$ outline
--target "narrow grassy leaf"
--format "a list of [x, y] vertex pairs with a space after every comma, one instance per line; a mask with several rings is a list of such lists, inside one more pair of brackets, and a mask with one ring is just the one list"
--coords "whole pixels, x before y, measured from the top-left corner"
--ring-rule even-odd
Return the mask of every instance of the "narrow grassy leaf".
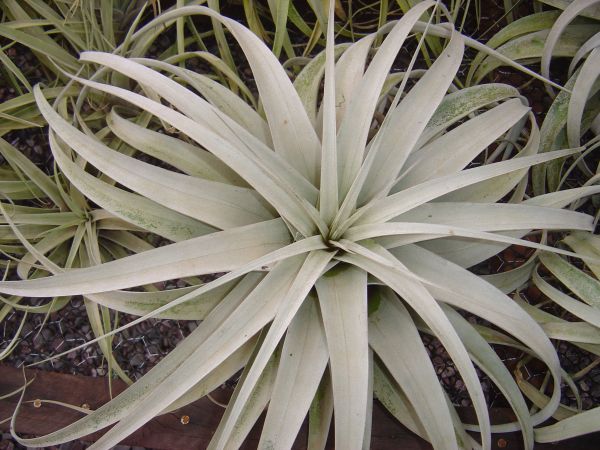
[[[55, 229], [49, 232], [39, 241], [34, 246], [37, 251], [45, 255], [73, 237], [77, 228], [78, 227], [68, 227]], [[34, 268], [33, 265], [38, 262], [36, 257], [33, 253], [29, 252], [23, 256], [17, 266], [17, 273], [22, 280], [25, 280], [29, 278], [29, 272]]]
[[47, 175], [20, 152], [3, 139], [0, 138], [0, 153], [6, 160], [24, 173], [26, 177], [37, 185], [45, 194], [49, 198], [54, 202], [54, 204], [62, 210], [66, 210], [66, 206], [52, 178]]
[[[76, 59], [47, 35], [43, 34], [38, 37], [19, 30], [13, 29], [4, 24], [0, 24], [0, 35], [13, 41], [16, 41], [34, 51], [53, 59], [62, 65], [66, 69], [75, 71], [79, 68]], [[52, 68], [52, 63], [47, 65]]]

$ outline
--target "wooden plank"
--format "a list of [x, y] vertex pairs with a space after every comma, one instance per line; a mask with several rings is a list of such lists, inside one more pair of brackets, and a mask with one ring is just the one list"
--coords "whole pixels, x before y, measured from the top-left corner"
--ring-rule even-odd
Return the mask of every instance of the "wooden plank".
[[[184, 450], [206, 447], [216, 428], [224, 410], [206, 397], [173, 413], [158, 417], [123, 441], [127, 445], [173, 450]], [[26, 370], [27, 379], [35, 378], [26, 391], [25, 400], [55, 400], [79, 406], [86, 404], [93, 410], [109, 400], [108, 382], [107, 378], [96, 378], [33, 370]], [[431, 449], [430, 445], [404, 428], [375, 401], [374, 410], [371, 448], [377, 450], [424, 450]], [[43, 435], [70, 424], [81, 417], [80, 413], [57, 405], [45, 404], [36, 409], [32, 403], [27, 403], [22, 406], [16, 421], [17, 433], [29, 435]], [[555, 444], [536, 444], [536, 450], [559, 450], [564, 449], [597, 450], [600, 446], [600, 432]], [[23, 370], [0, 364], [0, 397], [23, 386]], [[523, 448], [519, 433], [494, 435], [494, 448], [514, 450]], [[18, 395], [0, 401], [0, 420], [11, 416], [18, 401]], [[262, 420], [254, 428], [242, 448], [248, 450], [257, 448]], [[502, 421], [511, 420], [509, 411], [505, 409], [492, 409], [492, 416]], [[306, 427], [304, 425], [293, 448], [298, 450], [306, 447]], [[225, 389], [220, 389], [213, 394], [220, 401], [226, 401], [232, 391]], [[115, 396], [127, 386], [117, 379], [112, 385]], [[100, 431], [83, 439], [92, 441], [98, 438], [104, 431]], [[189, 423], [184, 425], [180, 420], [183, 415], [189, 416]], [[9, 423], [0, 425], [0, 430], [5, 431], [9, 430]], [[334, 448], [332, 433], [328, 448]], [[469, 416], [469, 410], [464, 410], [462, 414]]]

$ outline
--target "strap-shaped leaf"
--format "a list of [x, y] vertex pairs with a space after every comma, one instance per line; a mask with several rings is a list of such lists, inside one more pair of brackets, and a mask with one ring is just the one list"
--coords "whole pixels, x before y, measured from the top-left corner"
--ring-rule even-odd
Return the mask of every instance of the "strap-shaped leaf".
[[560, 157], [578, 153], [578, 149], [572, 150], [563, 150], [537, 155], [519, 158], [465, 170], [458, 173], [431, 180], [409, 188], [372, 203], [360, 209], [355, 216], [359, 223], [374, 223], [388, 220], [401, 214], [406, 211], [460, 188], [488, 179]]
[[[330, 252], [319, 251], [309, 253], [293, 282], [280, 301], [280, 305], [267, 334], [247, 377], [241, 389], [236, 402], [233, 406], [231, 413], [224, 425], [223, 436], [227, 436], [232, 429], [242, 409], [245, 402], [249, 397], [261, 373], [284, 333], [316, 281], [321, 275], [334, 254]], [[226, 441], [222, 436], [215, 444], [214, 449], [226, 448]]]
[[541, 75], [547, 78], [550, 78], [550, 64], [552, 56], [555, 55], [557, 45], [561, 36], [565, 32], [567, 27], [582, 11], [591, 6], [599, 2], [596, 0], [574, 0], [568, 5], [556, 20], [552, 26], [544, 42], [543, 51], [541, 57]]
[[340, 265], [330, 270], [316, 283], [316, 287], [329, 350], [331, 376], [334, 396], [335, 440], [337, 446], [348, 449], [361, 448], [364, 437], [369, 389], [369, 370], [367, 308], [368, 304], [367, 293], [367, 272], [355, 267]]
[[367, 60], [373, 42], [377, 34], [371, 34], [366, 36], [350, 46], [342, 55], [339, 59], [335, 67], [336, 101], [336, 109], [337, 125], [340, 125], [353, 98], [359, 87], [363, 77]]
[[[93, 296], [95, 302], [111, 309], [138, 316], [143, 316], [197, 289], [197, 285], [188, 287], [152, 292], [116, 291], [97, 294]], [[220, 287], [199, 295], [185, 303], [171, 308], [167, 311], [156, 316], [158, 318], [164, 318], [178, 320], [204, 320], [208, 313], [227, 296], [236, 285], [238, 281], [228, 283]], [[240, 296], [246, 296], [262, 278], [262, 273], [252, 273], [244, 277], [245, 283], [248, 287], [247, 291], [237, 290]]]
[[[494, 49], [507, 42], [519, 36], [546, 29], [551, 27], [561, 12], [554, 10], [552, 11], [545, 11], [527, 15], [503, 27], [486, 42], [487, 46]], [[467, 85], [472, 84], [473, 76], [481, 63], [486, 57], [485, 53], [479, 52], [470, 64], [467, 76]]]
[[570, 147], [579, 146], [581, 135], [585, 130], [582, 126], [582, 120], [588, 98], [593, 91], [593, 87], [600, 75], [600, 49], [594, 49], [583, 64], [575, 82], [569, 102], [566, 127], [568, 140]]
[[469, 114], [490, 104], [502, 101], [511, 97], [518, 97], [519, 93], [517, 89], [509, 85], [493, 83], [474, 86], [459, 90], [446, 95], [436, 110], [420, 137], [415, 149], [420, 148], [438, 134]]
[[431, 1], [426, 1], [418, 4], [400, 19], [384, 41], [371, 62], [355, 94], [350, 101], [340, 127], [338, 135], [339, 155], [339, 167], [338, 178], [340, 185], [340, 200], [345, 197], [362, 164], [369, 131], [379, 94], [395, 58], [398, 52], [415, 23], [424, 12], [436, 4]]
[[[373, 246], [377, 251], [360, 250], [362, 254], [349, 254], [337, 257], [341, 259], [354, 264], [364, 269], [393, 289], [425, 322], [444, 346], [460, 372], [473, 402], [481, 430], [482, 445], [484, 449], [491, 449], [491, 438], [489, 414], [482, 388], [476, 372], [465, 348], [460, 339], [431, 293], [418, 281], [405, 275], [405, 272], [411, 273], [405, 265], [379, 246]], [[382, 257], [389, 262], [385, 265], [374, 259], [375, 256]]]
[[[513, 61], [526, 61], [543, 57], [544, 49], [544, 44], [549, 35], [549, 30], [542, 30], [525, 35], [514, 39], [501, 46], [496, 50], [488, 53], [495, 55], [499, 54], [503, 56], [504, 60], [494, 57], [489, 56], [482, 62], [474, 76], [474, 82], [479, 83], [488, 74], [499, 67], [507, 64], [507, 60]], [[568, 29], [560, 38], [552, 50], [552, 57], [573, 57], [583, 43], [593, 35], [597, 30], [596, 25], [571, 25]], [[537, 74], [537, 78], [549, 79], [548, 72], [542, 72], [541, 76]]]
[[103, 181], [89, 174], [67, 157], [58, 141], [52, 132], [49, 133], [50, 146], [55, 160], [65, 175], [76, 188], [88, 198], [109, 212], [133, 225], [175, 241], [179, 241], [216, 231], [214, 228], [192, 218], [172, 210], [140, 195], [128, 192]]
[[377, 311], [369, 317], [369, 342], [374, 351], [381, 359], [408, 399], [417, 417], [417, 423], [422, 424], [429, 440], [436, 449], [458, 449], [451, 417], [445, 400], [444, 394], [416, 327], [407, 310], [395, 294], [387, 289], [380, 289], [377, 294], [380, 301]]
[[301, 307], [289, 326], [281, 352], [279, 366], [258, 448], [291, 448], [309, 409], [327, 365], [329, 355], [327, 349], [327, 343], [316, 300], [310, 296]]
[[562, 420], [552, 425], [536, 429], [535, 434], [536, 442], [544, 443], [560, 441], [590, 433], [597, 432], [600, 428], [600, 408], [598, 407], [582, 412], [571, 417]]
[[53, 131], [76, 152], [114, 180], [167, 207], [222, 229], [245, 225], [273, 218], [252, 191], [220, 183], [207, 181], [177, 173], [134, 159], [111, 149], [97, 140], [81, 132], [69, 124], [52, 109], [36, 86], [34, 92], [41, 111]]
[[[527, 247], [541, 249], [575, 257], [579, 256], [575, 253], [550, 247], [546, 245], [533, 242], [522, 239], [517, 239], [501, 234], [483, 232], [475, 231], [471, 229], [434, 224], [412, 223], [405, 223], [391, 222], [393, 223], [371, 224], [352, 228], [345, 234], [345, 238], [354, 241], [363, 240], [381, 236], [392, 235], [413, 234], [423, 234], [425, 239], [430, 239], [440, 236], [455, 236], [487, 241], [503, 242], [507, 244], [527, 246]], [[591, 220], [591, 216], [583, 217], [588, 219], [584, 227], [588, 230], [592, 228]]]
[[[533, 274], [533, 281], [536, 287], [540, 289], [541, 292], [563, 308], [575, 316], [599, 328], [600, 328], [600, 308], [596, 305], [590, 306], [580, 301], [573, 298], [550, 285], [549, 283], [542, 279], [537, 270]], [[596, 289], [596, 301], [600, 292], [600, 289]]]
[[589, 226], [589, 216], [571, 211], [565, 210], [560, 207], [539, 206], [528, 203], [515, 204], [495, 203], [443, 202], [435, 202], [424, 204], [402, 214], [393, 219], [394, 221], [444, 224], [484, 231], [519, 230], [541, 228], [568, 229], [573, 226]]
[[[274, 317], [281, 302], [281, 292], [290, 289], [296, 279], [299, 267], [305, 257], [300, 256], [279, 263], [240, 305], [225, 318], [221, 314], [218, 326], [173, 373], [136, 405], [135, 410], [124, 418], [100, 439], [96, 443], [96, 448], [105, 448], [114, 445], [148, 421], [167, 405], [182, 395], [223, 361], [245, 342], [258, 332]], [[228, 416], [231, 420], [228, 427], [223, 430], [222, 436], [227, 439], [229, 431], [233, 430], [246, 399], [239, 391], [235, 405], [237, 412], [233, 411]], [[273, 351], [269, 351], [265, 361], [257, 372], [248, 393], [250, 394], [271, 357]], [[249, 373], [243, 386], [249, 386], [247, 381], [251, 378]], [[207, 318], [204, 323], [211, 323], [211, 319]]]
[[252, 69], [253, 75], [261, 95], [261, 99], [272, 135], [275, 151], [280, 153], [313, 184], [318, 185], [320, 159], [319, 142], [313, 127], [291, 82], [277, 59], [258, 37], [234, 20], [209, 14], [221, 21], [238, 41], [244, 52]]
[[289, 222], [305, 236], [311, 236], [315, 228], [315, 220], [318, 220], [318, 212], [286, 182], [281, 178], [281, 174], [275, 176], [270, 168], [266, 166], [263, 160], [248, 152], [246, 147], [238, 148], [198, 122], [192, 120], [180, 113], [157, 102], [127, 90], [74, 77], [79, 82], [87, 86], [109, 93], [134, 104], [155, 115], [186, 134], [218, 157], [241, 176], [278, 210]]
[[529, 108], [523, 105], [520, 99], [512, 99], [462, 124], [410, 155], [406, 160], [405, 167], [400, 174], [400, 180], [395, 184], [395, 189], [402, 189], [423, 182], [427, 180], [457, 172], [464, 168], [499, 137], [515, 124], [528, 112]]
[[120, 116], [113, 108], [110, 114], [106, 116], [107, 124], [115, 135], [131, 146], [149, 155], [166, 162], [185, 173], [208, 180], [241, 186], [245, 184], [242, 179], [218, 159], [206, 151], [181, 140], [138, 125]]
[[588, 233], [573, 232], [563, 240], [564, 242], [580, 255], [590, 269], [599, 280], [600, 278], [600, 264], [592, 262], [592, 260], [586, 258], [600, 258], [600, 240], [597, 235], [595, 235]]
[[23, 281], [8, 281], [0, 282], [0, 291], [14, 295], [41, 296], [79, 295], [127, 288], [171, 279], [203, 274], [229, 271], [288, 244], [290, 238], [286, 227], [280, 219], [215, 233], [162, 247], [90, 268], [72, 270], [52, 277]]
[[524, 446], [527, 449], [532, 450], [534, 445], [533, 433], [533, 429], [527, 405], [525, 402], [517, 384], [503, 362], [492, 348], [478, 332], [474, 328], [471, 324], [452, 308], [442, 305], [445, 312], [455, 328], [465, 345], [471, 356], [480, 368], [491, 378], [494, 383], [508, 400], [517, 417], [523, 434]]
[[[276, 351], [271, 357], [265, 368], [261, 374], [252, 392], [251, 396], [243, 406], [243, 410], [237, 420], [233, 429], [226, 438], [228, 448], [240, 448], [247, 436], [258, 419], [265, 409], [270, 400], [274, 386], [279, 363], [280, 352]], [[212, 438], [211, 444], [208, 445], [207, 450], [213, 450], [215, 439], [222, 436], [225, 420], [229, 416], [238, 396], [244, 381], [247, 377], [254, 358], [251, 358], [245, 368], [233, 394], [228, 404], [224, 414]], [[261, 342], [259, 337], [253, 356], [255, 357]]]
[[[534, 320], [504, 294], [478, 277], [454, 264], [428, 251], [417, 246], [406, 246], [392, 250], [393, 254], [411, 268], [413, 272], [427, 280], [428, 290], [438, 299], [457, 307], [473, 313], [505, 330], [532, 349], [538, 357], [548, 366], [555, 381], [560, 379], [560, 374], [558, 358], [550, 341]], [[535, 426], [550, 417], [558, 405], [560, 397], [560, 387], [554, 387], [552, 398], [544, 408], [532, 417], [532, 422]]]
[[439, 56], [431, 67], [406, 95], [395, 109], [389, 116], [389, 121], [380, 130], [366, 158], [365, 163], [361, 170], [368, 170], [362, 191], [358, 199], [359, 204], [363, 204], [374, 199], [385, 196], [394, 185], [400, 169], [402, 168], [430, 119], [447, 92], [462, 59], [464, 50], [464, 43], [460, 33], [454, 33], [444, 52]]
[[[326, 51], [323, 51], [312, 58], [298, 74], [294, 81], [294, 87], [298, 94], [311, 121], [314, 125], [316, 130], [320, 129], [317, 119], [318, 102], [321, 90], [322, 80], [325, 68]], [[341, 52], [342, 56], [350, 44], [345, 43], [335, 45], [334, 51], [336, 58]], [[335, 117], [339, 119], [339, 108]], [[337, 99], [336, 106], [338, 106]]]
[[226, 26], [239, 43], [250, 64], [256, 83], [261, 94], [261, 98], [273, 140], [275, 151], [279, 153], [309, 180], [314, 184], [318, 184], [319, 165], [320, 161], [319, 142], [315, 132], [299, 98], [295, 91], [291, 82], [275, 56], [256, 35], [235, 21], [224, 17], [212, 10], [201, 6], [187, 6], [161, 15], [161, 21], [165, 22], [179, 15], [186, 14], [198, 14], [207, 15]]
[[322, 135], [320, 185], [320, 215], [326, 223], [331, 223], [338, 210], [338, 158], [336, 116], [335, 89], [334, 32], [334, 21], [333, 2], [330, 2], [327, 29], [327, 36], [324, 89], [322, 106], [323, 110], [323, 122]]
[[389, 373], [382, 362], [377, 359], [374, 368], [374, 392], [375, 396], [382, 404], [398, 421], [415, 434], [426, 440], [428, 439], [427, 433], [424, 427], [421, 423], [413, 406], [397, 383]]
[[216, 389], [222, 386], [226, 381], [231, 379], [237, 373], [246, 366], [254, 351], [258, 338], [253, 338], [243, 345], [212, 372], [183, 395], [161, 412], [161, 414], [174, 411], [206, 396]]
[[[112, 68], [135, 79], [143, 85], [162, 85], [160, 95], [197, 123], [202, 124], [216, 134], [241, 150], [249, 151], [260, 157], [262, 163], [280, 177], [285, 176], [301, 195], [309, 195], [314, 186], [302, 176], [302, 172], [296, 168], [284, 157], [279, 156], [247, 130], [204, 100], [173, 80], [132, 60], [123, 58], [115, 55], [95, 52], [86, 52], [80, 56], [82, 60], [96, 62]], [[155, 61], [150, 63], [146, 60], [142, 60], [145, 64], [173, 72], [194, 85], [195, 78], [171, 65]], [[305, 197], [311, 202], [313, 198]], [[213, 152], [218, 158], [219, 153]]]
[[548, 270], [572, 292], [589, 305], [600, 309], [600, 281], [587, 274], [557, 255], [552, 253], [544, 253], [540, 254], [540, 260]]
[[[437, 200], [464, 202], [498, 202], [504, 197], [510, 193], [511, 195], [510, 203], [517, 202], [523, 200], [519, 196], [519, 189], [526, 189], [526, 180], [527, 168], [519, 170], [485, 180], [459, 189], [444, 195]], [[529, 135], [526, 145], [512, 159], [535, 155], [539, 150], [540, 132], [534, 115], [530, 110], [528, 117], [530, 125]], [[505, 138], [510, 141], [518, 140], [522, 131], [522, 124], [519, 123], [509, 131]]]
[[322, 380], [314, 399], [309, 412], [308, 425], [308, 437], [307, 450], [325, 450], [330, 428], [331, 420], [333, 413], [333, 393], [331, 385], [331, 380], [327, 372]]
[[[210, 319], [205, 321], [198, 327], [172, 351], [167, 355], [152, 369], [139, 380], [112, 400], [76, 422], [46, 436], [28, 439], [19, 439], [22, 445], [37, 446], [48, 446], [79, 438], [116, 422], [131, 413], [146, 396], [172, 374], [181, 364], [187, 360], [196, 348], [204, 343], [222, 325], [223, 321], [239, 307], [243, 302], [244, 297], [240, 297], [234, 288], [230, 297], [226, 297], [211, 314]], [[163, 409], [169, 406], [173, 402], [164, 402]], [[237, 287], [242, 290], [248, 287], [241, 284]]]
[[[226, 117], [233, 119], [233, 123], [237, 123], [252, 136], [272, 150], [272, 141], [269, 128], [267, 123], [259, 113], [229, 89], [205, 75], [164, 62], [153, 59], [141, 58], [136, 58], [135, 61], [152, 68], [174, 74], [187, 83], [195, 89]], [[233, 128], [239, 133], [240, 128], [234, 126]], [[299, 179], [302, 179], [298, 173]]]

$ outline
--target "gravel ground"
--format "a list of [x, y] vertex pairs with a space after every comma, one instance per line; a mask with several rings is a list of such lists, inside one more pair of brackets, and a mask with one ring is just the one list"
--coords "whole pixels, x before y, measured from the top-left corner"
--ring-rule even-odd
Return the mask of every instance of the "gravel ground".
[[[94, 336], [87, 319], [84, 302], [81, 298], [76, 298], [61, 310], [49, 315], [44, 325], [44, 314], [30, 315], [21, 331], [19, 346], [5, 361], [16, 367], [36, 363], [93, 339]], [[136, 380], [151, 368], [197, 326], [195, 321], [188, 322], [152, 319], [136, 325], [118, 334], [113, 341], [114, 357], [130, 378]], [[92, 345], [83, 349], [72, 352], [55, 360], [39, 364], [38, 368], [65, 373], [78, 374], [95, 377], [105, 375], [108, 370], [108, 365], [97, 345]], [[3, 322], [0, 348], [5, 347], [16, 331], [22, 319], [22, 313], [14, 312]], [[133, 316], [120, 315], [119, 324], [125, 324], [133, 320]]]

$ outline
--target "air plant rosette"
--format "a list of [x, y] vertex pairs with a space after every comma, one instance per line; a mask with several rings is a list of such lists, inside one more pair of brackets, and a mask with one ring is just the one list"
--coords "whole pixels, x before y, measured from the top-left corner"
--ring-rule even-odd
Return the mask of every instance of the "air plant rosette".
[[[594, 185], [525, 199], [529, 167], [580, 152], [579, 148], [538, 153], [540, 134], [530, 109], [512, 86], [485, 84], [459, 90], [453, 84], [467, 40], [448, 23], [421, 23], [418, 19], [441, 4], [424, 0], [397, 21], [352, 44], [335, 45], [333, 22], [328, 23], [326, 49], [310, 61], [293, 83], [273, 53], [250, 30], [206, 7], [188, 6], [165, 13], [147, 24], [140, 32], [180, 17], [201, 14], [221, 23], [237, 41], [253, 73], [259, 96], [252, 106], [227, 87], [204, 75], [167, 62], [98, 52], [82, 52], [80, 59], [119, 79], [119, 86], [71, 75], [72, 84], [84, 87], [79, 97], [61, 94], [51, 106], [37, 85], [34, 90], [37, 105], [49, 126], [50, 147], [59, 170], [87, 199], [122, 220], [174, 243], [86, 268], [61, 270], [23, 238], [23, 243], [41, 265], [51, 265], [54, 276], [0, 283], [0, 293], [31, 297], [82, 295], [96, 304], [141, 317], [127, 326], [152, 317], [201, 320], [199, 326], [153, 369], [116, 398], [71, 425], [46, 436], [18, 441], [29, 446], [46, 446], [69, 441], [114, 424], [92, 447], [109, 448], [156, 416], [203, 397], [243, 368], [243, 373], [209, 448], [238, 448], [262, 412], [267, 408], [259, 448], [289, 448], [308, 414], [310, 448], [324, 447], [333, 416], [336, 448], [368, 448], [373, 397], [378, 398], [399, 421], [440, 449], [491, 448], [492, 431], [522, 431], [525, 448], [534, 448], [534, 430], [552, 416], [560, 401], [561, 372], [555, 349], [541, 326], [507, 294], [523, 283], [531, 271], [530, 265], [493, 276], [478, 276], [467, 269], [516, 244], [576, 257], [573, 252], [522, 239], [532, 230], [593, 230], [593, 217], [562, 208], [600, 190]], [[554, 387], [546, 404], [532, 415], [519, 387], [491, 345], [494, 339], [462, 318], [462, 310], [487, 321], [548, 367]], [[418, 333], [430, 333], [442, 343], [455, 364], [471, 397], [478, 424], [463, 424], [443, 390]], [[399, 51], [413, 31], [447, 40], [437, 60], [415, 80], [412, 61], [403, 73], [390, 72]], [[475, 364], [497, 385], [516, 415], [516, 422], [492, 426]], [[100, 92], [116, 102], [104, 118], [86, 123], [78, 112], [87, 95]], [[137, 292], [128, 289], [162, 281], [223, 273], [208, 283], [158, 292]], [[170, 165], [145, 163], [134, 154], [147, 154]], [[90, 342], [105, 340], [125, 327], [120, 327]], [[385, 38], [376, 52], [371, 46], [382, 34]], [[117, 141], [133, 151], [114, 150]], [[479, 431], [480, 443], [466, 431]]]

